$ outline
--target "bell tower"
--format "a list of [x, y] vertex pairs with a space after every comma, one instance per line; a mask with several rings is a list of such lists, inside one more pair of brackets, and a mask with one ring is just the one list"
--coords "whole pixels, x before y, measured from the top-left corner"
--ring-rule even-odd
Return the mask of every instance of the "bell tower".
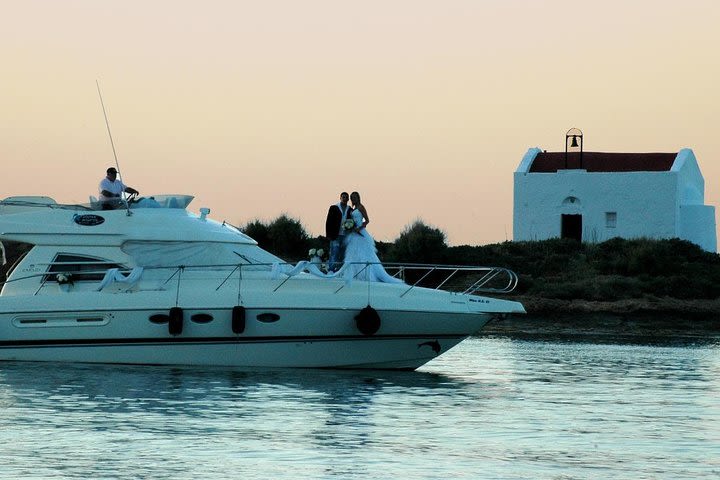
[[583, 169], [583, 134], [581, 130], [577, 128], [572, 128], [566, 132], [565, 147], [565, 169], [568, 169], [568, 152], [573, 153], [579, 153], [579, 168]]

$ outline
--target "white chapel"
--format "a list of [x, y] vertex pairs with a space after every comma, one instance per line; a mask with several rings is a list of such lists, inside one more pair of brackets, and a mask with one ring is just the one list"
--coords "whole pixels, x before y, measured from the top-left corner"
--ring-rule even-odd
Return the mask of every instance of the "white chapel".
[[[601, 242], [614, 237], [631, 238], [678, 238], [688, 240], [711, 252], [717, 252], [715, 206], [704, 205], [704, 180], [692, 149], [682, 149], [676, 153], [634, 153], [568, 152], [566, 139], [566, 152], [546, 152], [538, 148], [529, 148], [514, 174], [514, 204], [513, 237], [516, 241], [566, 237], [588, 242]], [[573, 139], [573, 147], [577, 144], [578, 135]]]

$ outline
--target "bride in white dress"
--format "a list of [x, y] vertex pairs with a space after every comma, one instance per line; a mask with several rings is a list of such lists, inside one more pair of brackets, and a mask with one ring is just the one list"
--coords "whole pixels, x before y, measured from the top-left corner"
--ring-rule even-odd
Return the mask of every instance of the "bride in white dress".
[[354, 230], [345, 234], [345, 247], [343, 275], [346, 279], [354, 279], [392, 283], [404, 283], [400, 279], [393, 277], [387, 273], [381, 264], [375, 246], [375, 241], [366, 228], [369, 221], [369, 216], [366, 209], [362, 204], [358, 192], [351, 192], [350, 199], [353, 209], [351, 217], [355, 224]]

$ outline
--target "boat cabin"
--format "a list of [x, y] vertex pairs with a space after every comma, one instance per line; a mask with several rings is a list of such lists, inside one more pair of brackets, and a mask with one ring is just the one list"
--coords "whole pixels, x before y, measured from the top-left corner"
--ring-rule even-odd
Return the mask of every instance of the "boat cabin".
[[256, 265], [258, 269], [269, 270], [271, 264], [283, 261], [258, 247], [256, 242], [229, 224], [207, 219], [208, 209], [202, 209], [199, 216], [186, 210], [193, 197], [188, 195], [157, 195], [124, 205], [122, 209], [109, 210], [99, 203], [76, 205], [59, 204], [49, 197], [11, 197], [0, 201], [0, 296], [54, 293], [60, 291], [95, 291], [105, 288], [127, 289], [138, 287], [117, 282], [144, 268], [143, 279], [165, 279], [181, 266]]

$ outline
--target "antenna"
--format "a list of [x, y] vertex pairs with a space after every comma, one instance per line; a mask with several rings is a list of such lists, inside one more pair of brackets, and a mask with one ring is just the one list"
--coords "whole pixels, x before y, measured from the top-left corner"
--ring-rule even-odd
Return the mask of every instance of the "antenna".
[[[109, 123], [100, 88], [98, 80], [96, 78], [96, 85], [99, 97], [101, 104], [106, 125], [112, 149], [115, 162], [116, 170], [118, 171], [118, 175], [121, 182], [124, 185], [118, 159]], [[126, 203], [127, 211], [127, 215], [130, 216], [131, 214], [129, 207], [129, 204]]]
[[110, 127], [100, 88], [98, 80], [96, 80], [96, 84], [99, 97], [101, 104], [106, 125], [111, 145], [114, 157], [116, 168], [121, 181], [122, 181], [122, 176], [120, 172], [119, 164]]

